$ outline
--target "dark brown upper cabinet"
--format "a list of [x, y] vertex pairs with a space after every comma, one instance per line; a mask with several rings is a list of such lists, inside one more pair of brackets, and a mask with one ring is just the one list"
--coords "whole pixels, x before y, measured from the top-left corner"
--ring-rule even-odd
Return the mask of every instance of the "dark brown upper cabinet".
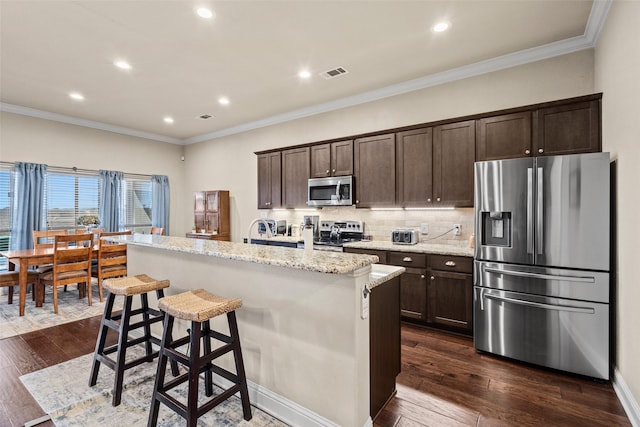
[[475, 120], [470, 120], [433, 127], [433, 190], [434, 206], [473, 207], [473, 181], [475, 154]]
[[557, 155], [596, 152], [601, 151], [600, 116], [599, 100], [593, 100], [588, 102], [583, 102], [546, 108], [537, 110], [537, 134], [534, 139], [536, 143], [534, 150], [534, 155]]
[[396, 175], [398, 191], [398, 204], [403, 207], [420, 207], [429, 206], [433, 199], [433, 151], [432, 128], [425, 128], [402, 132], [396, 134], [396, 150], [397, 166]]
[[394, 133], [355, 139], [354, 144], [354, 170], [356, 193], [355, 191], [356, 207], [382, 207], [395, 205], [396, 182], [395, 135]]
[[308, 180], [310, 176], [310, 147], [299, 148], [282, 151], [282, 206], [286, 208], [306, 207], [308, 196], [307, 192], [308, 186]]
[[258, 209], [269, 209], [281, 207], [281, 152], [272, 152], [258, 155]]
[[532, 151], [532, 113], [529, 111], [515, 113], [483, 118], [476, 120], [476, 133], [477, 137], [476, 154], [476, 161], [507, 159], [530, 156]]
[[338, 176], [353, 175], [353, 140], [346, 140], [337, 142], [315, 145], [311, 146], [311, 178], [319, 178], [333, 176]]

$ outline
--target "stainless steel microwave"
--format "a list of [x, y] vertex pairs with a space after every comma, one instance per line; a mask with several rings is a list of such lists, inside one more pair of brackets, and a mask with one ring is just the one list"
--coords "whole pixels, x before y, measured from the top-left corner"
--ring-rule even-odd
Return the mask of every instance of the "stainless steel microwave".
[[353, 204], [353, 191], [354, 189], [352, 176], [341, 176], [337, 177], [317, 178], [312, 178], [308, 180], [308, 206], [345, 206]]

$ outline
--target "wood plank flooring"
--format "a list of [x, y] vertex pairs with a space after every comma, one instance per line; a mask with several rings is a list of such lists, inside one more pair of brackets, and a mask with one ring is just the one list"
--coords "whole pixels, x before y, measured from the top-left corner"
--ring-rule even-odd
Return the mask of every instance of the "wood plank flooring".
[[[398, 393], [386, 406], [374, 422], [374, 427], [476, 426], [631, 426], [610, 384], [533, 367], [474, 352], [472, 339], [402, 324], [402, 372], [398, 378]], [[18, 336], [0, 340], [0, 427], [16, 427], [45, 414], [19, 381], [19, 376], [92, 352], [101, 318], [95, 317]], [[115, 343], [115, 334], [110, 334], [108, 342]], [[50, 427], [54, 423], [48, 422], [40, 425]]]
[[470, 426], [631, 426], [629, 421], [610, 383], [602, 383], [586, 378], [522, 364], [475, 351], [471, 338], [463, 337], [403, 324], [402, 329], [402, 371], [397, 380], [397, 394], [387, 405], [374, 422], [374, 427]]

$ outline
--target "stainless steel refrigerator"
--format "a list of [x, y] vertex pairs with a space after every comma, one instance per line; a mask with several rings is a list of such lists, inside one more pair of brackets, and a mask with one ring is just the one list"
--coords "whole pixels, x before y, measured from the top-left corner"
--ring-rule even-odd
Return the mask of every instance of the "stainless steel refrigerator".
[[609, 379], [609, 300], [610, 170], [608, 153], [556, 156], [481, 162], [475, 163], [475, 225], [476, 235], [474, 273], [474, 342], [476, 349], [543, 366], [603, 379]]

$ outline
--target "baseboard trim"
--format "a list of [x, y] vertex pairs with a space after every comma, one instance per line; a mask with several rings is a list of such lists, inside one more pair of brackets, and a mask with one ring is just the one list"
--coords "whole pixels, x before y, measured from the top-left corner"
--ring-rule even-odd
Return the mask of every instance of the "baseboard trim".
[[633, 427], [640, 427], [640, 406], [627, 385], [617, 367], [614, 371], [614, 377], [612, 383], [614, 389]]

